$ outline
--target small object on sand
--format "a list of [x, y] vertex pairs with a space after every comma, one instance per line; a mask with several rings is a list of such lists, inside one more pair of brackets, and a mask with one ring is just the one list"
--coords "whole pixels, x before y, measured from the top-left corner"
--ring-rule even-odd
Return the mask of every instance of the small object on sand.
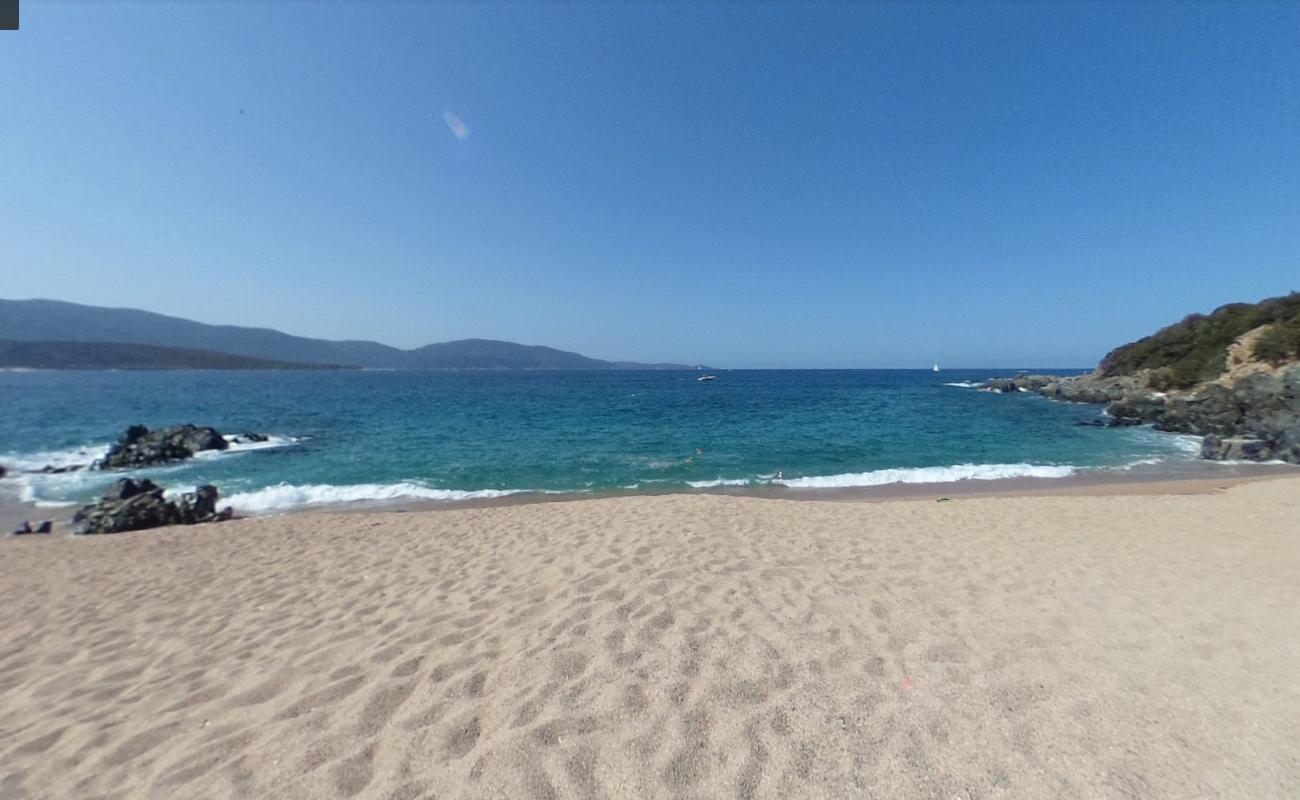
[[951, 498], [947, 497], [942, 497], [937, 499], [936, 498], [936, 502], [947, 502], [951, 501]]
[[52, 520], [45, 520], [40, 523], [34, 533], [41, 534], [48, 534], [52, 532], [53, 524]]
[[31, 534], [33, 531], [29, 521], [25, 520], [13, 531], [13, 536]]

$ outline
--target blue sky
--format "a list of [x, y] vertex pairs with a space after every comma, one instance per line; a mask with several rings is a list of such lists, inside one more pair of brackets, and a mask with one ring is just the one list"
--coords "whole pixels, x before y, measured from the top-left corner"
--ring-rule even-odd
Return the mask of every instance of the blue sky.
[[[143, 308], [209, 322], [271, 326], [302, 335], [374, 339], [401, 346], [474, 336], [547, 344], [600, 357], [701, 362], [738, 367], [1089, 366], [1111, 347], [1198, 310], [1300, 289], [1300, 3], [1064, 3], [507, 5], [411, 3], [23, 3], [21, 31], [0, 33], [0, 294]], [[462, 119], [468, 135], [456, 136], [445, 114]]]

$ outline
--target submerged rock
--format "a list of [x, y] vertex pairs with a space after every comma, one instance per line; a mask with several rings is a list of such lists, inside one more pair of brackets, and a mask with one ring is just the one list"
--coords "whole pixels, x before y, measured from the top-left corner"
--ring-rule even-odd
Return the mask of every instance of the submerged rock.
[[219, 494], [217, 488], [209, 485], [197, 487], [194, 492], [183, 494], [179, 503], [166, 500], [163, 489], [147, 479], [123, 478], [108, 488], [99, 501], [84, 506], [73, 518], [73, 532], [79, 534], [99, 534], [132, 531], [177, 524], [193, 524], [231, 519], [233, 512], [229, 507], [217, 512], [216, 505]]
[[82, 464], [74, 465], [68, 465], [57, 467], [48, 464], [38, 471], [41, 474], [62, 474], [76, 471], [84, 468], [86, 465]]
[[137, 467], [191, 458], [198, 452], [210, 450], [226, 450], [229, 446], [227, 440], [214, 428], [185, 424], [154, 430], [141, 425], [131, 425], [96, 466], [101, 469]]

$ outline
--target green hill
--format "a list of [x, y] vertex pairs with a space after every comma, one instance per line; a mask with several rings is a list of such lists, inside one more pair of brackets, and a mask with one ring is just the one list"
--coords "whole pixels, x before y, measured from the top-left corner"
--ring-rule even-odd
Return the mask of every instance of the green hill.
[[1149, 336], [1114, 349], [1104, 357], [1098, 369], [1104, 377], [1131, 375], [1142, 370], [1152, 370], [1152, 385], [1157, 388], [1187, 388], [1201, 381], [1214, 379], [1225, 371], [1227, 348], [1238, 337], [1260, 326], [1270, 325], [1255, 344], [1254, 357], [1277, 364], [1300, 358], [1300, 291], [1282, 297], [1269, 298], [1254, 304], [1236, 303], [1225, 305], [1208, 314], [1194, 314]]

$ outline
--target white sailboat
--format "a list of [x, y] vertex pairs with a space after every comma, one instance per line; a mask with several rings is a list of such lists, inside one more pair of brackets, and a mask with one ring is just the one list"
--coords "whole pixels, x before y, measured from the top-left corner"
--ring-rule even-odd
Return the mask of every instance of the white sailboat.
[[932, 369], [933, 372], [940, 372], [940, 368], [938, 364], [934, 362]]

